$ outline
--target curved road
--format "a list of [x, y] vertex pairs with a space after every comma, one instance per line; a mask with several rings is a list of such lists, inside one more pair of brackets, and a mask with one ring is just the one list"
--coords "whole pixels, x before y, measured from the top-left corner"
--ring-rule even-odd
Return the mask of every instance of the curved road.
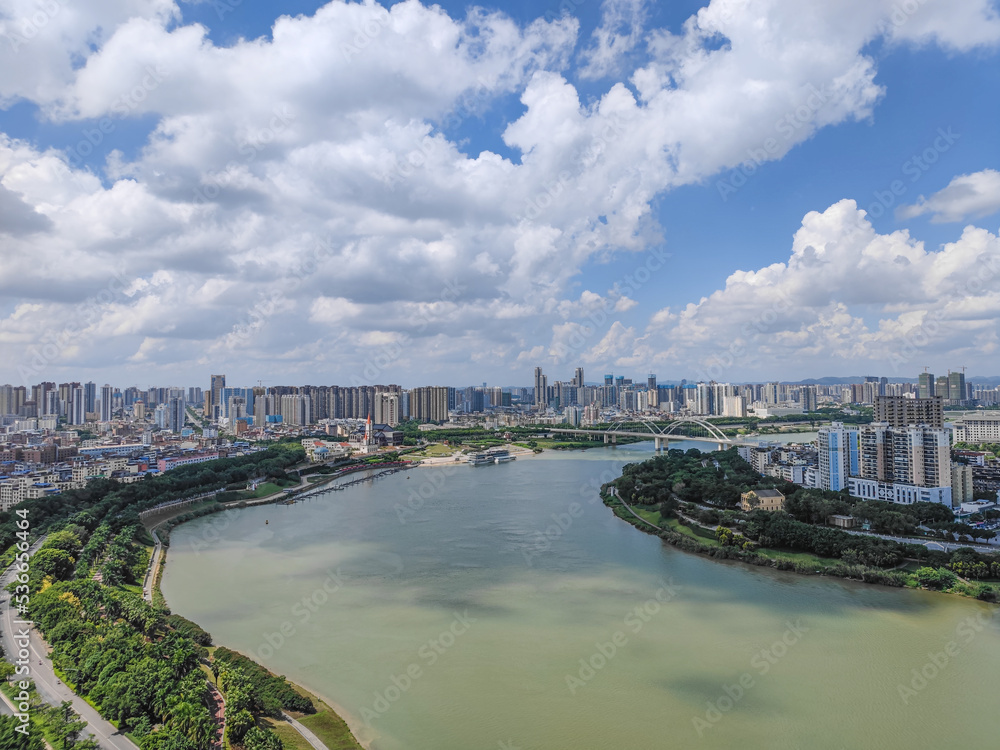
[[[139, 750], [137, 746], [122, 734], [87, 703], [68, 688], [56, 677], [47, 655], [48, 646], [33, 627], [29, 630], [30, 676], [41, 699], [51, 705], [58, 706], [63, 701], [70, 701], [73, 708], [87, 724], [81, 734], [95, 738], [101, 748], [108, 750]], [[14, 641], [14, 634], [28, 626], [16, 624], [20, 618], [10, 601], [10, 596], [5, 587], [13, 581], [14, 571], [12, 566], [0, 578], [0, 586], [3, 603], [0, 607], [0, 621], [2, 625], [2, 641], [5, 652], [9, 655], [16, 654], [18, 650]], [[44, 536], [31, 546], [32, 555], [44, 541]]]

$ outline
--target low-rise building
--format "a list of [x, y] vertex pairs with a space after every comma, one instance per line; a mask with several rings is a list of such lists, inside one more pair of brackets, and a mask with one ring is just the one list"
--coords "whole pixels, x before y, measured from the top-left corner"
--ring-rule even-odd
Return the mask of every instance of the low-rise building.
[[748, 512], [753, 510], [776, 511], [782, 511], [785, 499], [785, 496], [780, 491], [773, 489], [759, 489], [755, 490], [751, 490], [741, 495], [741, 510]]

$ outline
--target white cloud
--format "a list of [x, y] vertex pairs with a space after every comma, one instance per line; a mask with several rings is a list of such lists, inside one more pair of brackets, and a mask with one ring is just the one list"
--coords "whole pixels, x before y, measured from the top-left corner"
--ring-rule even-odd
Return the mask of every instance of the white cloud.
[[581, 54], [584, 64], [578, 74], [585, 79], [598, 79], [619, 73], [628, 56], [638, 46], [644, 35], [644, 28], [648, 15], [647, 0], [603, 0], [601, 24], [594, 30], [591, 43]]
[[922, 365], [959, 355], [987, 367], [1000, 331], [1000, 238], [985, 230], [968, 227], [959, 240], [932, 252], [904, 231], [880, 236], [852, 200], [843, 200], [822, 212], [810, 212], [795, 235], [789, 260], [752, 271], [734, 271], [724, 287], [672, 316], [661, 311], [654, 316], [636, 346], [640, 360], [655, 363], [697, 363], [699, 377], [719, 380], [764, 377], [778, 369], [819, 373], [839, 361], [849, 367], [869, 365], [871, 370], [911, 377]]
[[[891, 0], [714, 0], [676, 33], [645, 28], [640, 2], [607, 2], [601, 29], [585, 49], [583, 75], [601, 75], [643, 55], [628, 85], [613, 82], [601, 96], [584, 100], [571, 82], [578, 27], [572, 17], [520, 26], [503, 14], [473, 9], [461, 20], [412, 0], [382, 10], [376, 4], [333, 1], [310, 16], [280, 17], [269, 37], [219, 45], [165, 0], [114, 0], [91, 8], [63, 2], [36, 36], [20, 46], [0, 44], [0, 105], [25, 98], [62, 128], [80, 126], [78, 143], [63, 153], [0, 135], [0, 211], [5, 231], [0, 259], [0, 339], [10, 375], [31, 358], [32, 332], [63, 329], [75, 316], [82, 322], [46, 366], [69, 375], [87, 367], [119, 368], [138, 377], [156, 366], [186, 373], [228, 366], [293, 380], [298, 374], [367, 379], [373, 362], [402, 341], [408, 344], [377, 369], [379, 377], [456, 377], [474, 361], [514, 369], [563, 345], [621, 362], [652, 341], [654, 330], [639, 335], [617, 317], [636, 313], [620, 283], [582, 290], [580, 268], [663, 243], [650, 202], [672, 188], [720, 177], [774, 141], [762, 160], [778, 159], [823, 127], [870, 117], [882, 92], [867, 45], [886, 34], [900, 43], [933, 41], [953, 48], [972, 17], [982, 21], [981, 44], [993, 22], [985, 4], [949, 16], [943, 0], [928, 1], [899, 31], [890, 31]], [[757, 291], [775, 284], [801, 303], [855, 321], [854, 307], [882, 300], [885, 285], [859, 282], [824, 243], [838, 221], [828, 212], [809, 219], [789, 263], [733, 276], [726, 306], [756, 310]], [[858, 262], [880, 272], [890, 267], [920, 300], [938, 293], [922, 270], [923, 251], [905, 237], [872, 238]], [[713, 299], [657, 313], [656, 325], [684, 329], [666, 351], [699, 344], [717, 325]], [[512, 154], [478, 151], [447, 136], [469, 117], [482, 117]], [[78, 166], [87, 142], [121, 145], [99, 176]], [[122, 122], [141, 117], [155, 125], [141, 149], [125, 149]], [[5, 34], [37, 7], [28, 0], [0, 0]], [[490, 108], [507, 95], [519, 96], [524, 110], [507, 123]], [[126, 279], [108, 301], [99, 298], [117, 273]], [[965, 237], [940, 265], [967, 252], [973, 238]], [[817, 288], [809, 274], [819, 267], [832, 270]], [[606, 319], [583, 332], [596, 307]], [[892, 305], [911, 304], [897, 284]], [[627, 342], [605, 340], [611, 325]]]
[[1000, 172], [992, 169], [986, 169], [976, 173], [957, 176], [943, 189], [926, 198], [922, 196], [915, 205], [902, 206], [896, 211], [899, 218], [908, 219], [931, 213], [933, 222], [960, 222], [972, 218], [981, 218], [1000, 211]]

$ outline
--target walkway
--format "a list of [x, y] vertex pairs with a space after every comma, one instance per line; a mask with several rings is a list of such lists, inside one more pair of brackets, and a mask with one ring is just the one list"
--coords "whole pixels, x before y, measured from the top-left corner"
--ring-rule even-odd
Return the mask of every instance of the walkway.
[[306, 739], [315, 750], [328, 750], [327, 746], [311, 731], [299, 722], [283, 711], [282, 716], [296, 731]]

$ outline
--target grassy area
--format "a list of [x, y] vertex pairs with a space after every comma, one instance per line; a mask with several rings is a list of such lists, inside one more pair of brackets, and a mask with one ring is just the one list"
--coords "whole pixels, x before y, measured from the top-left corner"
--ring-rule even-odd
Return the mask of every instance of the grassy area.
[[426, 446], [421, 450], [410, 454], [410, 458], [429, 458], [449, 456], [459, 449], [454, 446], [448, 446], [436, 443]]
[[329, 750], [363, 750], [362, 746], [358, 743], [344, 720], [329, 706], [316, 696], [296, 684], [292, 684], [293, 689], [312, 700], [317, 710], [315, 714], [305, 715], [294, 712], [287, 712], [312, 732], [316, 734]]
[[676, 518], [665, 518], [659, 525], [670, 530], [687, 536], [703, 544], [710, 546], [717, 547], [721, 546], [714, 534], [706, 529], [684, 525]]
[[278, 736], [281, 741], [284, 750], [313, 750], [312, 747], [306, 739], [287, 722], [270, 718], [260, 719], [259, 724], [263, 727], [270, 729]]
[[259, 498], [274, 494], [281, 491], [282, 487], [272, 482], [261, 483], [253, 492], [245, 493], [248, 498]]
[[781, 550], [765, 548], [757, 548], [757, 553], [772, 559], [778, 560], [782, 560], [814, 566], [818, 569], [824, 569], [838, 563], [838, 560], [831, 558], [823, 558], [810, 553], [785, 550]]

